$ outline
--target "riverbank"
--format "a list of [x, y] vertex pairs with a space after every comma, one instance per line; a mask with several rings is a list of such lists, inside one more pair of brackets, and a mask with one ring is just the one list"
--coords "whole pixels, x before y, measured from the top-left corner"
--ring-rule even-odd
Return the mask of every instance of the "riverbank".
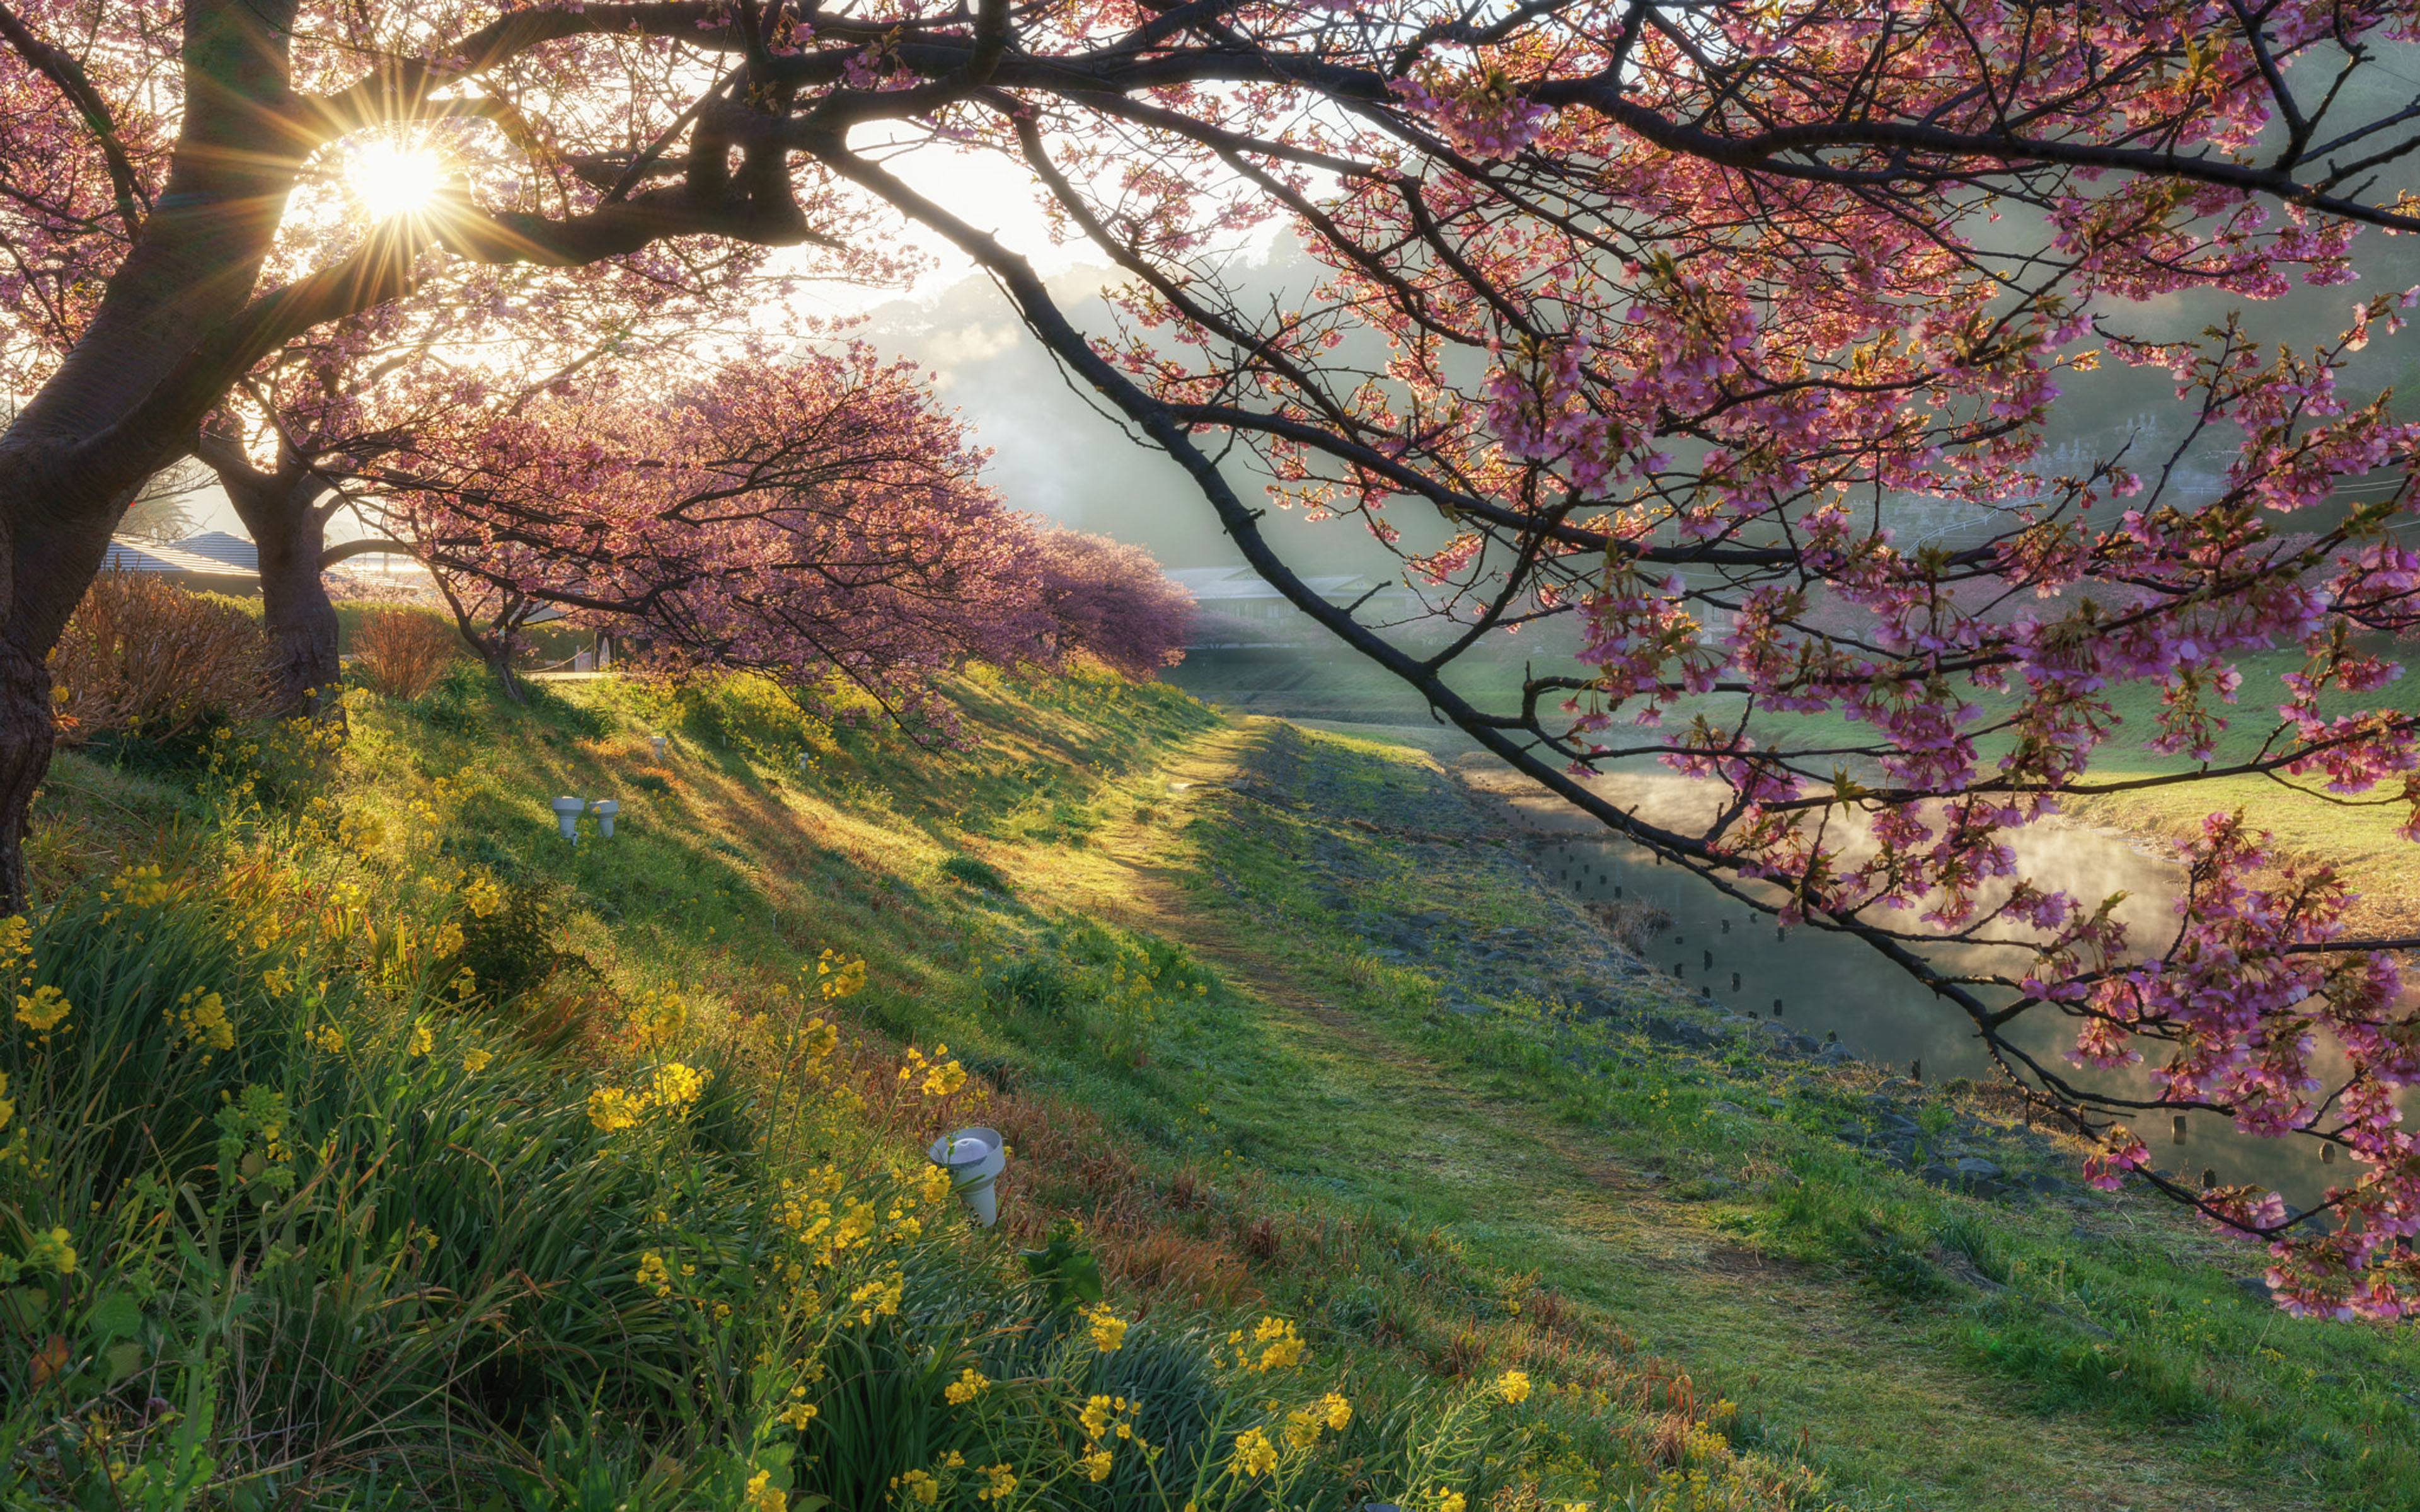
[[[1201, 788], [1196, 913], [1224, 927], [1204, 951], [1251, 978], [1295, 1038], [1322, 1047], [1332, 1083], [1274, 1089], [1251, 1134], [1259, 1156], [1293, 1180], [1454, 1227], [1475, 1259], [1554, 1277], [1581, 1316], [1598, 1316], [1760, 1413], [1773, 1437], [1805, 1441], [1836, 1487], [1926, 1506], [2405, 1505], [2420, 1481], [2407, 1447], [2414, 1354], [2392, 1330], [2290, 1324], [2241, 1285], [2259, 1257], [2204, 1232], [2152, 1198], [2091, 1193], [2072, 1183], [2074, 1152], [2017, 1127], [1985, 1089], [1915, 1088], [1834, 1056], [1774, 1053], [1775, 1026], [1720, 1019], [1639, 965], [1612, 960], [1583, 917], [1500, 838], [1504, 825], [1420, 752], [1257, 722], [1226, 742], [1225, 789]], [[1474, 1103], [1522, 1140], [1474, 1164], [1466, 1114]]]

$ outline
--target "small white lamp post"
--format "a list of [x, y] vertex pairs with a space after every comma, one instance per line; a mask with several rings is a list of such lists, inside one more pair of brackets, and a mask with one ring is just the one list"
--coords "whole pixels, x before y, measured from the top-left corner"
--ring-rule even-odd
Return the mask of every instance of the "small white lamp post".
[[1001, 1137], [995, 1129], [972, 1126], [938, 1139], [927, 1149], [928, 1159], [950, 1174], [953, 1187], [981, 1227], [990, 1227], [997, 1221], [996, 1180], [1005, 1167], [1005, 1155]]
[[575, 796], [564, 795], [553, 798], [551, 805], [556, 816], [560, 831], [566, 840], [577, 843], [576, 826], [578, 817], [587, 806], [583, 800]]
[[647, 737], [656, 760], [660, 763], [664, 755], [667, 738], [659, 733]]
[[613, 838], [614, 831], [614, 820], [619, 809], [618, 799], [601, 798], [596, 800], [590, 805], [591, 810], [597, 816], [600, 835], [604, 838]]

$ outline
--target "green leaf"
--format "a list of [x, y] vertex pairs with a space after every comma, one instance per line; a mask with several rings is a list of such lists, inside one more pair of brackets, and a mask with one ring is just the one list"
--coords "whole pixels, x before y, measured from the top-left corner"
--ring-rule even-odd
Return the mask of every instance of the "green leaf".
[[108, 1349], [101, 1357], [107, 1367], [107, 1381], [112, 1387], [131, 1378], [142, 1369], [147, 1358], [147, 1351], [141, 1343], [127, 1339]]
[[143, 1320], [140, 1305], [131, 1293], [112, 1290], [94, 1304], [89, 1315], [88, 1327], [92, 1335], [101, 1342], [132, 1337], [139, 1331]]

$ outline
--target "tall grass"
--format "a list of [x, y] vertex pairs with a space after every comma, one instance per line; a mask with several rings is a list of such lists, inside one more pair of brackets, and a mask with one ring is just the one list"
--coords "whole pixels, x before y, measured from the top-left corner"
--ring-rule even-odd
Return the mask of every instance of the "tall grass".
[[[963, 1218], [958, 1203], [836, 1068], [832, 1009], [864, 975], [847, 968], [746, 1020], [695, 1024], [673, 994], [619, 995], [550, 932], [543, 887], [437, 845], [445, 787], [403, 805], [223, 782], [213, 837], [175, 865], [130, 865], [0, 930], [16, 1011], [0, 1028], [0, 1505], [48, 1507], [745, 1509], [822, 1506], [1327, 1508], [1374, 1499], [1474, 1508], [1519, 1459], [1512, 1395], [1481, 1380], [1365, 1398], [1329, 1377], [1283, 1318], [1128, 1318], [1107, 1304], [1057, 1295]], [[1202, 977], [1179, 952], [1079, 929], [1053, 952], [1112, 1046]], [[966, 1077], [937, 1051], [925, 1079], [884, 1095], [940, 1102]]]

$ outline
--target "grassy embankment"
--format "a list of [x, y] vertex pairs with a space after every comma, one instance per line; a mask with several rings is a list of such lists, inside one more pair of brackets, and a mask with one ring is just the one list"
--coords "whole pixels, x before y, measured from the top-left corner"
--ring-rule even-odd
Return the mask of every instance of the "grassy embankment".
[[[1234, 1504], [1342, 1504], [1348, 1495], [1707, 1507], [2399, 1506], [2412, 1503], [2407, 1353], [2392, 1333], [2289, 1324], [2231, 1287], [2218, 1248], [2130, 1202], [2087, 1197], [2020, 1212], [1934, 1191], [1841, 1146], [1834, 1132], [1870, 1119], [1869, 1072], [1816, 1074], [1746, 1052], [1691, 1058], [1561, 1019], [1507, 983], [1560, 981], [1579, 928], [1415, 752], [1218, 727], [1167, 689], [985, 680], [970, 691], [982, 749], [924, 752], [876, 729], [821, 729], [739, 686], [668, 702], [602, 681], [518, 713], [463, 681], [411, 708], [361, 700], [342, 772], [269, 813], [70, 757], [46, 797], [38, 867], [60, 908], [32, 941], [36, 979], [65, 986], [71, 1014], [49, 1042], [20, 1026], [8, 1050], [27, 1185], [22, 1242], [66, 1227], [75, 1266], [21, 1276], [8, 1346], [44, 1380], [10, 1405], [21, 1496], [114, 1457], [145, 1467], [139, 1504], [207, 1454], [228, 1505], [743, 1506], [753, 1475], [846, 1505], [915, 1500], [927, 1466], [938, 1504], [975, 1505], [995, 1462], [1065, 1505], [1149, 1505], [1157, 1492], [1139, 1455], [1094, 1484], [1080, 1408], [1092, 1393], [1127, 1396], [1163, 1463], [1230, 1461], [1238, 1428], [1336, 1388], [1356, 1405], [1351, 1426], [1235, 1491]], [[1000, 1238], [904, 1232], [877, 1199], [865, 1245], [784, 1248], [783, 1199], [916, 1198], [913, 1150], [938, 1128], [969, 1121], [1002, 1127], [1016, 1147]], [[1133, 1333], [1106, 1355], [1006, 1256], [1073, 1216]], [[1443, 912], [1450, 933], [1528, 932], [1486, 976], [1378, 956], [1350, 920]], [[1301, 1330], [1307, 1366], [1238, 1370], [1216, 1341], [1271, 1316]], [[561, 791], [624, 798], [616, 839], [565, 848], [541, 799]], [[163, 1023], [181, 995], [225, 993], [230, 1048]], [[813, 968], [826, 949], [868, 964], [864, 991], [827, 997]], [[1984, 1139], [1975, 1109], [1923, 1105], [1929, 1140]], [[925, 1087], [941, 1044], [975, 1076], [947, 1098]], [[630, 1128], [597, 1128], [594, 1091], [632, 1093]], [[997, 1383], [961, 1405], [945, 1389], [970, 1365]], [[1487, 1389], [1511, 1368], [1538, 1386], [1517, 1408]], [[1167, 783], [1243, 775], [1260, 799]], [[159, 852], [164, 873], [85, 893]], [[794, 1400], [819, 1409], [802, 1432], [778, 1416]], [[1615, 993], [1668, 1013], [1655, 983]]]
[[[1768, 1440], [1792, 1443], [1801, 1431], [1837, 1489], [1923, 1506], [2407, 1506], [2420, 1504], [2411, 1399], [2420, 1349], [2397, 1329], [2290, 1323], [2235, 1284], [2258, 1259], [2143, 1200], [2057, 1187], [2057, 1196], [1985, 1202], [1937, 1190], [1840, 1141], [1877, 1123], [1872, 1070], [1821, 1072], [1744, 1047], [1696, 1057], [1570, 1021], [1537, 990], [1487, 993], [1479, 981], [1570, 991], [1587, 945], [1573, 914], [1510, 856], [1484, 849], [1485, 817], [1468, 817], [1462, 847], [1402, 835], [1450, 829], [1441, 775], [1418, 752], [1278, 729], [1233, 741], [1250, 793], [1293, 793], [1295, 807], [1209, 793], [1185, 911], [1207, 919], [1216, 958], [1263, 987], [1276, 1021], [1311, 1064], [1308, 1074], [1264, 1080], [1254, 1117], [1234, 1129], [1237, 1151], [1287, 1175], [1304, 1203], [1365, 1202], [1402, 1224], [1452, 1226], [1471, 1256], [1505, 1274], [1552, 1277], [1559, 1308], [1615, 1326], [1754, 1411]], [[1935, 1151], [1970, 1148], [2012, 1167], [2071, 1172], [2071, 1156], [2028, 1142], [1971, 1088], [1928, 1093], [1884, 1082]], [[1511, 928], [1536, 940], [1530, 958], [1482, 966], [1381, 959], [1357, 921], [1448, 912], [1472, 949]], [[1633, 978], [1619, 994], [1652, 1006], [1668, 988]], [[1448, 999], [1495, 1003], [1493, 1015], [1450, 1011]]]
[[[1675, 1367], [1466, 1254], [1456, 1233], [1295, 1194], [1232, 1149], [1224, 1119], [1301, 1069], [1256, 1000], [1181, 945], [1076, 897], [1112, 827], [1173, 845], [1156, 766], [1213, 722], [1172, 690], [1079, 678], [1025, 686], [977, 676], [963, 689], [980, 749], [925, 750], [879, 727], [822, 726], [747, 683], [667, 697], [613, 681], [578, 684], [517, 711], [460, 674], [413, 704], [351, 695], [352, 738], [340, 753], [274, 732], [234, 735], [187, 770], [63, 755], [40, 803], [33, 859], [42, 906], [9, 958], [23, 998], [4, 1034], [1, 1502], [62, 1506], [711, 1508], [966, 1506], [1533, 1506], [1579, 1500], [1699, 1507], [1823, 1505], [1816, 1478]], [[936, 1131], [980, 1121], [1014, 1142], [1001, 1230], [971, 1234], [917, 1157]], [[617, 836], [565, 846], [543, 802], [557, 792], [623, 799]]]

